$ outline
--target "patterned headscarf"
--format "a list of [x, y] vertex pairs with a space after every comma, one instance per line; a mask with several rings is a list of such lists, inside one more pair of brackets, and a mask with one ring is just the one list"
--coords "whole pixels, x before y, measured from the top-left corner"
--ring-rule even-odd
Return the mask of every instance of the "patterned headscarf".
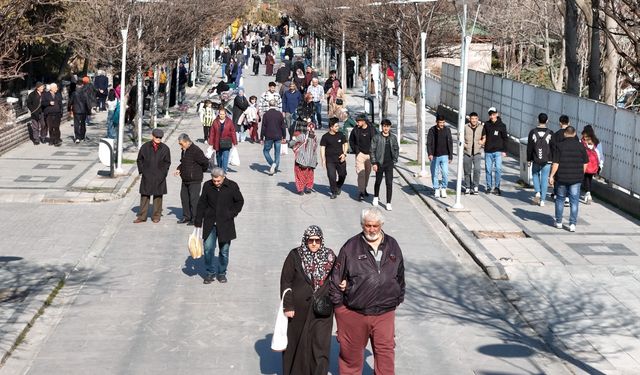
[[[323, 286], [332, 268], [336, 257], [334, 253], [331, 249], [325, 247], [323, 234], [321, 228], [315, 225], [310, 225], [305, 231], [302, 238], [301, 245], [297, 250], [302, 260], [302, 267], [306, 275], [312, 281], [312, 285], [314, 292]], [[319, 237], [321, 240], [320, 248], [316, 252], [312, 252], [307, 245], [307, 240], [312, 237]]]
[[336, 100], [339, 88], [340, 83], [337, 79], [332, 82], [332, 87], [330, 95], [332, 99], [332, 101], [334, 101]]

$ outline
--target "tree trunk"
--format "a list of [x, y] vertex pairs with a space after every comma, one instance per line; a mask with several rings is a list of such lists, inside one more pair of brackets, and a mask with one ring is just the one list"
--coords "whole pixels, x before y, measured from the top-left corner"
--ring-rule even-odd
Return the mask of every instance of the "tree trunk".
[[151, 116], [153, 128], [157, 127], [158, 104], [159, 77], [160, 71], [157, 63], [154, 67], [154, 80], [153, 87], [152, 110]]
[[[616, 94], [618, 76], [616, 75], [620, 57], [614, 46], [612, 41], [608, 38], [615, 37], [611, 35], [606, 39], [605, 48], [605, 62], [603, 65], [604, 80], [603, 101], [610, 105], [615, 105], [617, 98], [617, 92]], [[611, 17], [605, 16], [606, 30], [612, 31], [616, 29], [616, 22]]]
[[564, 34], [566, 43], [565, 57], [566, 56], [567, 75], [566, 92], [575, 95], [579, 95], [580, 89], [580, 69], [578, 61], [578, 14], [575, 0], [566, 0], [565, 23], [565, 30]]
[[68, 45], [66, 49], [63, 58], [60, 63], [58, 67], [57, 81], [61, 80], [65, 74], [65, 69], [68, 63], [68, 62], [72, 55], [73, 51], [72, 45]]
[[599, 12], [600, 12], [599, 0], [592, 0], [592, 21], [591, 30], [590, 49], [588, 73], [589, 87], [588, 94], [590, 99], [599, 100], [602, 89], [602, 79], [600, 71], [600, 60], [601, 56], [600, 47], [600, 21], [599, 23], [600, 16]]
[[171, 88], [173, 83], [172, 80], [172, 62], [167, 62], [165, 71], [167, 75], [167, 79], [166, 84], [164, 96], [163, 106], [164, 108], [165, 118], [169, 118], [169, 107]]
[[82, 77], [87, 76], [88, 72], [89, 63], [89, 59], [84, 59], [84, 61], [82, 71]]

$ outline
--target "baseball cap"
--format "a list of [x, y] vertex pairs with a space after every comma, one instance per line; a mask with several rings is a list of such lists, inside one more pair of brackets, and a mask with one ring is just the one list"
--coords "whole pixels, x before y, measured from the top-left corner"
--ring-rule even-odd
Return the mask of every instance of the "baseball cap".
[[490, 107], [488, 110], [488, 114], [490, 115], [494, 113], [497, 113], [497, 111], [495, 107]]

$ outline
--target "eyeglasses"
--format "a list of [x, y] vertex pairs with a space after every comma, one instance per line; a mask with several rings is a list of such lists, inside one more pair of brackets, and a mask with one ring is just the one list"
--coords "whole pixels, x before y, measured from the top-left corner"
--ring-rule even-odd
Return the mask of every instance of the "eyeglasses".
[[307, 241], [308, 243], [312, 243], [321, 244], [322, 240], [319, 238], [308, 238]]

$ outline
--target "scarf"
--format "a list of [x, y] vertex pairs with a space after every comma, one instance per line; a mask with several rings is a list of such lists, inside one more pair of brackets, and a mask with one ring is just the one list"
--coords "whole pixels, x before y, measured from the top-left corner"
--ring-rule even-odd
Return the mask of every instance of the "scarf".
[[[335, 260], [335, 253], [330, 249], [325, 247], [322, 229], [315, 225], [310, 225], [305, 231], [302, 238], [301, 245], [298, 249], [298, 253], [302, 261], [302, 267], [305, 274], [311, 281], [314, 292], [324, 285], [325, 281], [329, 275]], [[319, 237], [321, 240], [320, 248], [316, 252], [312, 252], [307, 245], [307, 240], [311, 237]]]
[[336, 80], [334, 80], [332, 84], [331, 97], [332, 102], [335, 102], [339, 88], [339, 82], [336, 78]]

